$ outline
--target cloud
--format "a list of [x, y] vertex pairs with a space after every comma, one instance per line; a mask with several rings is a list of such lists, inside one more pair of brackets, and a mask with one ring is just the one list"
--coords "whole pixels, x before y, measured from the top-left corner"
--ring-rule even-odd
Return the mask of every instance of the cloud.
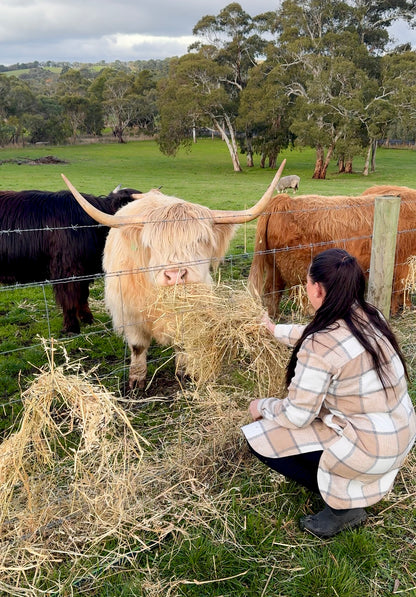
[[[203, 15], [217, 15], [228, 3], [221, 0], [144, 0], [42, 0], [1, 0], [0, 38], [0, 62], [4, 64], [33, 61], [51, 61], [86, 62], [163, 58], [185, 54], [189, 45], [193, 42], [192, 29]], [[241, 3], [242, 8], [252, 16], [268, 10], [276, 10], [280, 0], [250, 0]]]
[[[40, 61], [92, 62], [122, 60], [120, 61], [159, 59], [185, 54], [190, 44], [195, 40], [192, 35], [193, 28], [204, 15], [216, 15], [231, 2], [222, 0], [1, 0], [0, 39], [0, 63], [7, 65], [23, 62]], [[277, 10], [281, 0], [243, 0], [239, 3], [247, 13], [254, 16], [263, 12]], [[393, 26], [392, 30], [398, 44], [410, 41], [416, 48], [416, 32], [408, 28], [406, 24], [400, 23]]]

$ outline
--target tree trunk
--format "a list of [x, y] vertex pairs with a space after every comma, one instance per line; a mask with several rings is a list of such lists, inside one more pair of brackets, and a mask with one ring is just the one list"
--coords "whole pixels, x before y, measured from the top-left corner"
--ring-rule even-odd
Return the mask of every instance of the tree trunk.
[[232, 160], [233, 168], [235, 172], [241, 172], [242, 170], [239, 160], [238, 153], [237, 145], [236, 145], [234, 132], [229, 119], [226, 119], [230, 136], [230, 138], [227, 134], [225, 127], [222, 127], [217, 119], [213, 117], [213, 121], [217, 129], [220, 133], [223, 139], [226, 143]]
[[325, 179], [326, 177], [327, 170], [335, 148], [335, 142], [329, 146], [327, 153], [321, 172], [321, 179]]
[[325, 158], [324, 154], [324, 150], [322, 146], [317, 146], [316, 151], [316, 159], [315, 168], [313, 176], [314, 179], [325, 179], [328, 167], [333, 155], [335, 148], [335, 140], [329, 147]]
[[345, 172], [345, 165], [344, 158], [342, 157], [340, 157], [338, 161], [338, 173], [342, 173]]
[[274, 169], [276, 168], [277, 159], [277, 155], [275, 152], [271, 152], [270, 154], [269, 152], [269, 168]]
[[252, 142], [252, 136], [250, 135], [246, 135], [247, 153], [247, 167], [253, 167], [254, 165], [253, 155]]
[[375, 172], [376, 168], [376, 156], [377, 144], [377, 140], [374, 139], [372, 142], [371, 147], [371, 172]]
[[371, 141], [367, 149], [365, 162], [364, 166], [363, 173], [364, 176], [368, 176], [369, 172], [369, 168], [371, 149], [371, 145], [372, 147]]
[[347, 159], [345, 166], [345, 173], [350, 174], [352, 174], [353, 170], [353, 164], [352, 159]]
[[113, 134], [117, 139], [119, 144], [120, 143], [125, 143], [124, 139], [123, 138], [123, 130], [121, 127], [117, 126], [113, 129]]
[[260, 167], [263, 168], [265, 167], [265, 164], [266, 156], [264, 152], [262, 152], [260, 162]]
[[316, 148], [316, 159], [314, 172], [312, 178], [315, 179], [321, 179], [322, 177], [321, 173], [322, 174], [324, 159], [324, 151], [323, 146], [319, 145]]

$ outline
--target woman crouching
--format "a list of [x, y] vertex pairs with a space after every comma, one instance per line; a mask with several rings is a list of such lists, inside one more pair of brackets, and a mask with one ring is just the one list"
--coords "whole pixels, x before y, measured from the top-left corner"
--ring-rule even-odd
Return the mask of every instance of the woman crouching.
[[250, 412], [254, 422], [241, 428], [252, 452], [269, 467], [322, 496], [326, 507], [318, 513], [301, 518], [299, 527], [321, 537], [330, 537], [346, 528], [357, 526], [367, 518], [365, 508], [379, 501], [390, 489], [398, 472], [415, 440], [416, 430], [416, 417], [407, 389], [407, 371], [403, 356], [391, 328], [380, 312], [365, 300], [365, 277], [356, 259], [342, 249], [329, 249], [317, 255], [310, 265], [307, 280], [307, 294], [316, 314], [308, 325], [275, 325], [265, 313], [262, 323], [281, 342], [294, 348], [287, 369], [287, 397], [283, 399], [269, 398], [253, 400], [250, 404]]

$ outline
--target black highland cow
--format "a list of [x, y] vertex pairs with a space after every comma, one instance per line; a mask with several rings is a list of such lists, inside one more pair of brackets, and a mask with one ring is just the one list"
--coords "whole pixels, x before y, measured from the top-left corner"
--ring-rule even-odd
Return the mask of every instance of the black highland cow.
[[[64, 321], [63, 333], [80, 333], [80, 322], [90, 323], [94, 320], [88, 304], [89, 285], [93, 280], [93, 276], [102, 272], [102, 254], [108, 231], [107, 227], [97, 225], [96, 221], [89, 217], [73, 197], [70, 191], [59, 191], [55, 192], [35, 190], [13, 191], [0, 191], [0, 283], [7, 284], [41, 282], [46, 281], [52, 284], [57, 304], [62, 308]], [[99, 197], [84, 195], [87, 200], [101, 210], [113, 215], [120, 207], [133, 200], [131, 195], [140, 191], [126, 188], [122, 189], [117, 188], [107, 196]]]

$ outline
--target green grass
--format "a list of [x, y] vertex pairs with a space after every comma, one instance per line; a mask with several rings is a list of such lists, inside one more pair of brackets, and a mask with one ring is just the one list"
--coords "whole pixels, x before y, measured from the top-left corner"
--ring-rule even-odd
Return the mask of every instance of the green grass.
[[[111, 542], [97, 545], [88, 574], [79, 576], [60, 594], [72, 595], [163, 597], [384, 597], [396, 594], [416, 595], [416, 535], [414, 493], [406, 496], [406, 489], [413, 481], [400, 478], [390, 499], [370, 508], [370, 519], [364, 527], [324, 541], [300, 532], [297, 525], [298, 517], [319, 507], [318, 500], [292, 483], [288, 484], [249, 457], [237, 464], [219, 459], [214, 479], [207, 491], [218, 499], [221, 516], [181, 533], [172, 532], [151, 549], [143, 551], [141, 542], [149, 538], [145, 535], [137, 538], [137, 543], [109, 569], [102, 566], [103, 554], [112, 548]], [[216, 208], [247, 208], [262, 195], [275, 173], [257, 166], [239, 173], [233, 173], [225, 144], [220, 141], [200, 140], [189, 153], [181, 150], [175, 159], [161, 155], [154, 141], [54, 147], [29, 147], [0, 150], [0, 185], [2, 189], [38, 189], [53, 190], [64, 188], [60, 173], [64, 172], [80, 191], [105, 195], [118, 184], [144, 190], [162, 185], [164, 192]], [[35, 374], [47, 361], [40, 337], [58, 338], [56, 361], [81, 361], [85, 370], [98, 366], [96, 374], [110, 390], [117, 392], [123, 387], [128, 359], [123, 341], [112, 332], [110, 319], [102, 307], [103, 284], [99, 279], [91, 288], [96, 323], [83, 329], [79, 337], [60, 339], [61, 315], [55, 305], [50, 287], [0, 288], [0, 391], [2, 410], [0, 437], [14, 424], [21, 407], [19, 390], [26, 388]], [[361, 176], [362, 158], [355, 161], [355, 174], [339, 176], [333, 163], [326, 181], [312, 181], [314, 154], [312, 150], [284, 152], [279, 158], [287, 157], [286, 174], [297, 173], [301, 178], [301, 193], [338, 194], [356, 194], [374, 184], [392, 183], [416, 188], [416, 152], [408, 150], [378, 150], [377, 171], [368, 177]], [[180, 426], [185, 405], [181, 397], [175, 401], [148, 402], [147, 407], [133, 413], [133, 421], [140, 433], [154, 441], [154, 435], [169, 420], [173, 434]], [[246, 278], [250, 264], [255, 222], [240, 228], [231, 246], [225, 275]], [[414, 355], [414, 318], [396, 318], [394, 325], [402, 333], [404, 349], [411, 365], [411, 394], [416, 399]], [[153, 345], [150, 352], [150, 375], [158, 369], [162, 358], [166, 363], [156, 374], [166, 381], [175, 377], [171, 353]], [[67, 163], [56, 165], [20, 165], [4, 161], [23, 157], [36, 158], [52, 154]], [[64, 563], [57, 563], [53, 578], [63, 587], [68, 573]], [[40, 582], [38, 589], [53, 594]], [[242, 386], [242, 396], [249, 388]]]
[[[0, 150], [0, 161], [24, 157], [32, 159], [52, 155], [66, 162], [65, 164], [39, 165], [4, 163], [0, 166], [0, 188], [17, 190], [35, 188], [46, 190], [58, 190], [65, 187], [60, 174], [64, 173], [81, 192], [96, 194], [107, 194], [119, 184], [144, 191], [161, 186], [164, 193], [178, 196], [184, 199], [219, 209], [243, 209], [253, 204], [261, 197], [273, 178], [275, 172], [268, 168], [260, 169], [258, 156], [253, 168], [244, 167], [245, 157], [241, 155], [242, 173], [233, 172], [226, 144], [217, 139], [201, 139], [188, 151], [181, 149], [175, 158], [162, 155], [154, 141], [129, 142], [125, 144], [114, 143], [52, 147], [30, 147]], [[354, 174], [337, 174], [336, 163], [331, 163], [326, 180], [312, 180], [315, 156], [313, 149], [300, 150], [286, 150], [280, 154], [278, 164], [285, 157], [287, 161], [284, 174], [298, 174], [301, 178], [300, 193], [330, 195], [342, 194], [355, 195], [376, 184], [397, 184], [416, 188], [416, 150], [379, 149], [377, 156], [377, 171], [366, 177], [362, 175], [363, 159], [359, 157], [354, 161]], [[251, 222], [239, 229], [230, 248], [230, 253], [240, 254], [253, 249], [255, 222]]]

